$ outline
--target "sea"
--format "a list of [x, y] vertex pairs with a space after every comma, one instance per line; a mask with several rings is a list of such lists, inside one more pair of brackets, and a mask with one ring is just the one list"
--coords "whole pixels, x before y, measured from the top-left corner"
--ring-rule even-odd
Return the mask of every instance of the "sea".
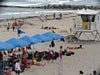
[[24, 7], [24, 8], [11, 7], [0, 7], [0, 20], [10, 19], [15, 18], [22, 18], [30, 16], [38, 16], [42, 14], [48, 14], [49, 13], [50, 15], [50, 12], [55, 12], [53, 11], [60, 12], [67, 12], [65, 11], [70, 12], [74, 12], [71, 10], [66, 10], [52, 9], [45, 9], [31, 8], [26, 8], [25, 9], [25, 6], [29, 7], [34, 6], [40, 6], [47, 5], [49, 3], [53, 4], [54, 3], [58, 4], [59, 2], [61, 5], [61, 2], [65, 2], [65, 4], [67, 0], [60, 0], [62, 1], [56, 0], [2, 0], [0, 3], [0, 5], [16, 6], [20, 6]]

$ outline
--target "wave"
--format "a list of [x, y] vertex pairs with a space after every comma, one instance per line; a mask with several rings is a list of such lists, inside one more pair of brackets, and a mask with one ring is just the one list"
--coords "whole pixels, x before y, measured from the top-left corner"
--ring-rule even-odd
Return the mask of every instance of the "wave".
[[42, 6], [44, 4], [42, 3], [38, 3], [34, 2], [30, 3], [29, 1], [29, 3], [25, 2], [19, 2], [21, 3], [17, 2], [3, 2], [1, 3], [0, 4], [0, 5], [11, 6], [20, 6], [25, 7], [38, 6]]
[[10, 19], [15, 18], [23, 18], [27, 17], [38, 16], [43, 15], [41, 16], [45, 15], [43, 16], [48, 15], [53, 15], [53, 13], [59, 14], [60, 13], [64, 13], [62, 14], [68, 13], [72, 13], [74, 11], [72, 10], [66, 10], [68, 11], [64, 10], [66, 11], [62, 10], [43, 10], [41, 11], [28, 12], [11, 12], [1, 13], [0, 16], [0, 20]]
[[32, 13], [34, 12], [13, 12], [15, 13], [11, 12], [6, 12], [8, 13], [4, 13], [0, 14], [0, 20], [10, 19], [15, 18], [22, 18], [32, 16], [36, 16], [40, 15], [36, 12]]

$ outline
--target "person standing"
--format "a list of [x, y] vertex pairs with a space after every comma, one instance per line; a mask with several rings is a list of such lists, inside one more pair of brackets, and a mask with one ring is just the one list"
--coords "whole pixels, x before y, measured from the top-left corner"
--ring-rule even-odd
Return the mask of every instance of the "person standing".
[[7, 31], [9, 31], [10, 27], [10, 23], [8, 23], [7, 26]]
[[59, 55], [60, 60], [62, 60], [62, 48], [64, 47], [60, 46]]
[[15, 65], [15, 69], [16, 75], [20, 75], [21, 71], [21, 64], [19, 60], [17, 61], [16, 61]]
[[48, 51], [48, 61], [52, 60], [52, 64], [53, 62], [53, 60], [54, 54], [53, 48], [50, 43]]
[[62, 13], [59, 14], [60, 19], [62, 19]]
[[8, 56], [4, 50], [3, 55], [3, 67], [4, 69], [7, 65], [8, 67]]
[[51, 42], [51, 47], [55, 47], [55, 44], [53, 40]]
[[57, 18], [56, 17], [56, 13], [53, 13], [53, 19]]
[[18, 23], [17, 20], [14, 20], [13, 25], [12, 23], [12, 28], [14, 32], [17, 25], [18, 27]]
[[3, 55], [1, 51], [0, 53], [0, 75], [4, 75], [3, 66]]
[[58, 67], [58, 75], [63, 75], [63, 66], [62, 53], [62, 48], [64, 47], [60, 46], [59, 54], [59, 58]]

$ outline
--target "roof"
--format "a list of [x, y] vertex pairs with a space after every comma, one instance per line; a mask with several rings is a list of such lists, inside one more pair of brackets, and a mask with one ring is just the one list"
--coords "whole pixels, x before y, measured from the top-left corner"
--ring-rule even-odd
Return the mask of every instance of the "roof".
[[87, 10], [83, 9], [81, 10], [77, 10], [76, 13], [78, 14], [91, 15], [95, 15], [99, 13], [100, 11], [99, 10], [95, 10], [85, 9]]

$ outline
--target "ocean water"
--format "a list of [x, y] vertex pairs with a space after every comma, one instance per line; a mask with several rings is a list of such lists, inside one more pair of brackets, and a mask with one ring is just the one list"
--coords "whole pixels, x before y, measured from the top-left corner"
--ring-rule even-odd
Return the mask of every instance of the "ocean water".
[[[48, 4], [54, 4], [52, 3], [57, 4], [65, 4], [63, 3], [68, 4], [74, 5], [75, 4], [80, 4], [85, 5], [83, 4], [90, 5], [88, 4], [96, 6], [98, 6], [96, 5], [100, 6], [100, 0], [2, 0], [2, 2], [0, 2], [0, 4], [11, 6], [24, 6], [22, 7], [27, 6], [27, 7], [34, 6], [40, 6]], [[0, 7], [0, 20], [4, 19], [15, 18], [24, 17], [37, 15], [37, 16], [43, 13], [43, 11], [47, 11], [45, 12], [51, 11], [49, 12], [56, 11], [60, 11], [65, 12], [63, 10], [59, 10], [45, 9], [39, 9], [33, 8], [35, 9], [29, 8], [22, 8], [8, 7]]]
[[69, 13], [74, 11], [72, 10], [64, 10], [54, 9], [56, 10], [52, 9], [41, 9], [33, 8], [35, 9], [29, 8], [22, 8], [8, 7], [0, 7], [0, 20], [2, 20], [14, 18], [22, 18], [27, 17], [31, 16], [29, 17], [34, 16], [47, 15], [53, 14], [54, 12], [57, 13]]
[[[0, 20], [9, 19], [14, 18], [18, 18], [22, 17], [20, 18], [31, 16], [38, 16], [40, 11], [49, 11], [49, 8], [48, 10], [44, 9], [39, 9], [25, 8], [21, 8], [7, 7], [0, 7]], [[51, 11], [52, 11], [52, 10], [51, 9]]]

